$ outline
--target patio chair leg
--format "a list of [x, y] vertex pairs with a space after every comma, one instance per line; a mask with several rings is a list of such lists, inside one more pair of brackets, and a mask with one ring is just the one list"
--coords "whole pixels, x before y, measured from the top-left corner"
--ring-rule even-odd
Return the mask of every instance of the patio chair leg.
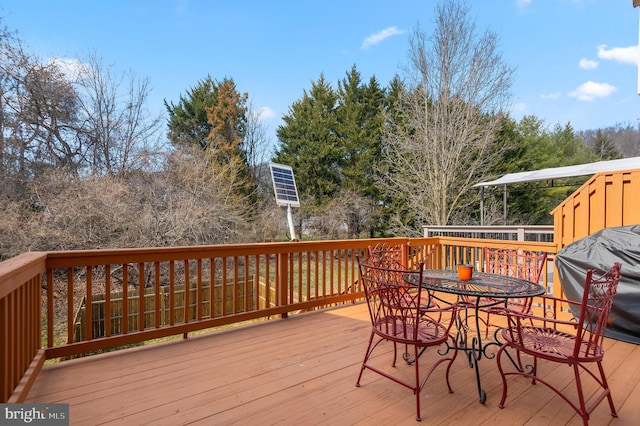
[[394, 352], [392, 364], [392, 367], [394, 367], [396, 366], [397, 354], [397, 346], [396, 342], [393, 342]]
[[371, 350], [374, 337], [375, 334], [372, 332], [370, 335], [369, 343], [368, 344], [364, 359], [362, 363], [361, 369], [356, 383], [356, 387], [360, 387], [360, 381], [364, 371], [366, 367], [367, 362], [371, 353]]
[[416, 421], [421, 421], [420, 399], [420, 395], [422, 386], [421, 385], [421, 381], [419, 369], [419, 360], [418, 362], [419, 353], [418, 346], [414, 346], [415, 366], [415, 385], [414, 392], [416, 396]]
[[583, 425], [588, 426], [589, 415], [586, 408], [585, 403], [580, 376], [580, 373], [578, 364], [573, 364], [574, 375], [575, 377], [575, 383], [577, 388], [579, 407], [579, 413], [583, 420]]
[[598, 397], [592, 402], [589, 408], [587, 408], [582, 387], [579, 367], [578, 363], [573, 366], [574, 370], [575, 380], [577, 388], [580, 406], [581, 416], [585, 425], [588, 425], [588, 422], [590, 414], [606, 395], [610, 408], [612, 417], [617, 417], [617, 413], [615, 409], [610, 391], [601, 362], [599, 361], [597, 364], [600, 376], [599, 380], [594, 374], [592, 377], [598, 381], [602, 388], [602, 390]]
[[501, 357], [503, 353], [509, 345], [505, 344], [500, 347], [497, 353], [496, 359], [497, 361], [497, 366], [501, 377], [503, 390], [500, 402], [498, 403], [499, 408], [503, 409], [504, 407], [507, 395], [507, 382], [505, 374], [502, 366]]
[[532, 384], [536, 384], [537, 371], [538, 359], [535, 355], [533, 358], [533, 368], [531, 372], [532, 378]]
[[451, 344], [454, 349], [454, 353], [449, 362], [447, 366], [445, 374], [446, 374], [446, 381], [448, 388], [448, 390], [450, 394], [454, 393], [453, 389], [451, 386], [449, 378], [450, 369], [454, 362], [457, 356], [458, 352], [458, 351], [455, 345], [456, 345], [456, 340], [455, 336], [450, 336], [451, 340], [452, 340], [452, 344]]
[[600, 374], [603, 387], [606, 389], [607, 393], [607, 397], [611, 412], [611, 416], [614, 417], [618, 417], [613, 401], [604, 370], [601, 362], [597, 362], [598, 369]]

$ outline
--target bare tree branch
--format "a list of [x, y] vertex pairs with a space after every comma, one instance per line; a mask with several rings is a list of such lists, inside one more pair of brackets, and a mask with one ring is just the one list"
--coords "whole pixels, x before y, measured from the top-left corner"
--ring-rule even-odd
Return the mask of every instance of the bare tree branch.
[[447, 225], [454, 214], [475, 200], [475, 194], [470, 193], [471, 186], [481, 179], [499, 158], [500, 150], [495, 137], [508, 101], [513, 71], [505, 65], [497, 51], [497, 37], [489, 31], [479, 37], [473, 23], [469, 21], [467, 10], [460, 1], [445, 2], [437, 8], [436, 28], [430, 39], [418, 27], [411, 36], [407, 77], [412, 83], [396, 107], [402, 113], [390, 116], [386, 135], [385, 170], [379, 183], [388, 193], [403, 199], [411, 217], [422, 224]]

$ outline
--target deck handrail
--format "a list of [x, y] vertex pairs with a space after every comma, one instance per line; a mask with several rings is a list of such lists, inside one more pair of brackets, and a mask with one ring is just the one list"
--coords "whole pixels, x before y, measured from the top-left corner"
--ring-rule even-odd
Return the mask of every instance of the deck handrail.
[[[356, 254], [364, 254], [369, 246], [381, 243], [406, 245], [410, 251], [409, 260], [424, 262], [428, 268], [452, 268], [457, 263], [479, 262], [483, 247], [513, 247], [514, 241], [502, 241], [436, 237], [347, 240], [246, 244], [159, 248], [121, 249], [27, 253], [0, 263], [0, 311], [3, 317], [0, 323], [0, 370], [1, 375], [0, 402], [23, 402], [45, 360], [70, 358], [93, 352], [176, 335], [187, 337], [189, 333], [214, 327], [275, 316], [286, 316], [292, 313], [363, 300], [364, 294], [358, 279]], [[518, 242], [518, 247], [555, 254], [555, 244]]]
[[423, 226], [423, 237], [435, 237], [439, 236], [446, 237], [477, 238], [486, 239], [507, 240], [547, 242], [554, 242], [554, 225], [512, 225], [478, 226], [473, 225], [463, 226], [449, 226]]
[[0, 263], [0, 376], [2, 380], [0, 391], [0, 402], [20, 402], [19, 399], [12, 399], [11, 394], [22, 395], [27, 394], [45, 360], [45, 353], [41, 348], [41, 300], [42, 273], [45, 268], [47, 254], [33, 252], [24, 254]]

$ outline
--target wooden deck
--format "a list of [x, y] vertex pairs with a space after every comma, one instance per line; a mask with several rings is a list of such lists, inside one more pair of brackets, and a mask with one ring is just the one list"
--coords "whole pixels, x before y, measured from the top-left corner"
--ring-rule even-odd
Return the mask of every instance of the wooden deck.
[[[185, 424], [230, 425], [236, 424], [337, 425], [415, 425], [415, 399], [409, 390], [366, 370], [360, 389], [355, 385], [370, 329], [366, 304], [359, 304], [313, 313], [309, 313], [180, 340], [104, 354], [45, 366], [26, 402], [70, 404], [71, 425], [128, 424], [180, 425]], [[423, 424], [498, 425], [582, 424], [581, 420], [565, 402], [541, 385], [533, 386], [523, 378], [511, 378], [506, 408], [497, 408], [502, 388], [494, 360], [483, 359], [480, 366], [483, 384], [487, 392], [486, 405], [479, 404], [474, 373], [462, 352], [455, 362], [451, 378], [454, 394], [446, 392], [443, 370], [435, 373], [422, 394]], [[600, 404], [591, 417], [591, 425], [636, 425], [640, 416], [640, 347], [607, 338], [606, 368], [619, 416], [616, 420], [610, 416], [606, 401]], [[545, 374], [562, 380], [573, 373], [566, 367], [544, 366]], [[400, 362], [397, 368], [411, 374], [411, 368]]]

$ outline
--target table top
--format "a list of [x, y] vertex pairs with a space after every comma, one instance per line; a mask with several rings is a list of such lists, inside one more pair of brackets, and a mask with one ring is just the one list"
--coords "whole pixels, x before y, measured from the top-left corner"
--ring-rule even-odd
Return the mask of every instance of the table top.
[[[423, 272], [422, 287], [431, 290], [469, 296], [497, 298], [517, 298], [538, 296], [545, 293], [544, 287], [536, 283], [521, 278], [478, 272], [474, 271], [472, 279], [467, 281], [459, 280], [458, 278], [457, 271], [449, 270], [426, 270]], [[417, 274], [409, 274], [405, 278], [410, 284], [417, 285]]]

